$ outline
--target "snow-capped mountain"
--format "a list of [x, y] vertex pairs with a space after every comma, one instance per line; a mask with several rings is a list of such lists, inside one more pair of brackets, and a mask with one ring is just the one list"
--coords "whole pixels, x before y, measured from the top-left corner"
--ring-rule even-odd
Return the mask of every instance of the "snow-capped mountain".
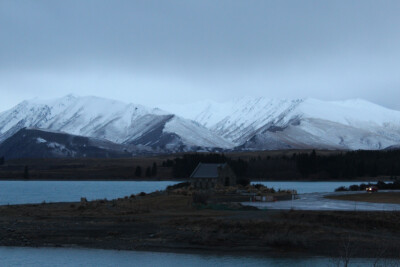
[[23, 101], [13, 108], [0, 114], [0, 143], [13, 136], [19, 131], [26, 127], [93, 138], [91, 140], [105, 140], [121, 145], [118, 149], [133, 148], [124, 151], [135, 154], [135, 150], [158, 152], [185, 151], [208, 151], [216, 149], [261, 150], [303, 148], [338, 149], [383, 149], [387, 147], [397, 147], [400, 143], [400, 111], [391, 110], [363, 100], [327, 101], [308, 99], [283, 100], [263, 98], [243, 98], [223, 103], [209, 101], [176, 106], [163, 106], [163, 110], [96, 97], [78, 97], [70, 95], [65, 97], [48, 101], [40, 100]]
[[205, 127], [195, 122], [158, 109], [96, 97], [78, 97], [70, 95], [62, 98], [51, 100], [36, 100], [24, 101], [13, 108], [0, 114], [0, 143], [13, 135], [22, 128], [27, 127], [42, 129], [107, 140], [121, 144], [129, 144], [149, 146], [155, 149], [182, 150], [191, 150], [191, 148], [224, 148], [231, 147], [233, 144], [213, 133]]
[[186, 115], [187, 118], [197, 121], [217, 134], [236, 144], [237, 148], [248, 149], [321, 148], [336, 149], [382, 149], [389, 146], [400, 144], [400, 112], [388, 109], [366, 101], [358, 99], [342, 101], [322, 101], [314, 99], [298, 99], [292, 100], [260, 98], [242, 98], [230, 102], [220, 103], [209, 101], [180, 106], [163, 106], [163, 108], [177, 114]]

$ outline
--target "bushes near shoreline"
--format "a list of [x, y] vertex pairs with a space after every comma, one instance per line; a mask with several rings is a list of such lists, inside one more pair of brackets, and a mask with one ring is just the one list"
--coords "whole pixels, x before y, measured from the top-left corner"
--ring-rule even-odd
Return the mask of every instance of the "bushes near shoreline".
[[367, 187], [374, 186], [382, 190], [394, 190], [399, 189], [400, 191], [400, 180], [397, 180], [396, 178], [396, 180], [390, 183], [386, 183], [382, 181], [378, 181], [377, 183], [369, 183], [367, 184], [363, 183], [359, 185], [355, 184], [353, 185], [348, 186], [350, 187], [341, 186], [335, 189], [335, 192], [348, 191], [362, 191], [366, 189]]

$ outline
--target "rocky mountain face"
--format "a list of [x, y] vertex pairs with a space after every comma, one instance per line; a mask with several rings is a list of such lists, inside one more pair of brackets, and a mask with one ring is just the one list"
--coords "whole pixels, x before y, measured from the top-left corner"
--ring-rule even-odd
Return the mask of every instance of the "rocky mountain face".
[[363, 149], [383, 149], [389, 146], [400, 144], [400, 111], [391, 110], [363, 100], [358, 99], [342, 101], [323, 101], [312, 99], [281, 100], [262, 98], [243, 98], [233, 101], [224, 103], [206, 102], [191, 104], [191, 108], [178, 106], [163, 107], [177, 114], [186, 114], [187, 118], [195, 120], [215, 133], [234, 143], [237, 149], [263, 150], [268, 149], [313, 148], [330, 149], [348, 149], [352, 150]]
[[[65, 97], [48, 101], [38, 100], [23, 101], [13, 108], [0, 114], [0, 152], [18, 148], [18, 140], [33, 142], [32, 151], [44, 149], [44, 145], [52, 144], [51, 138], [42, 136], [46, 132], [53, 136], [64, 136], [63, 142], [58, 142], [61, 146], [68, 147], [68, 140], [76, 140], [79, 136], [100, 149], [104, 148], [99, 142], [107, 143], [106, 150], [131, 154], [181, 152], [190, 151], [247, 150], [295, 149], [306, 148], [329, 149], [383, 149], [387, 147], [397, 147], [400, 143], [400, 112], [388, 109], [363, 100], [331, 101], [323, 101], [312, 99], [295, 99], [291, 100], [260, 98], [244, 98], [222, 103], [208, 101], [176, 106], [162, 106], [163, 110], [96, 97], [78, 97], [70, 95]], [[80, 146], [65, 154], [72, 157], [84, 155], [85, 146]], [[21, 129], [24, 134], [33, 138], [23, 139], [21, 133]], [[58, 153], [54, 147], [50, 147], [54, 153]], [[41, 143], [38, 139], [47, 141]]]
[[61, 133], [24, 128], [22, 129], [6, 140], [0, 145], [0, 155], [5, 155], [7, 159], [22, 158], [70, 158], [74, 157], [81, 158], [114, 158], [131, 157], [133, 153], [129, 151], [129, 147], [102, 140], [92, 138]]

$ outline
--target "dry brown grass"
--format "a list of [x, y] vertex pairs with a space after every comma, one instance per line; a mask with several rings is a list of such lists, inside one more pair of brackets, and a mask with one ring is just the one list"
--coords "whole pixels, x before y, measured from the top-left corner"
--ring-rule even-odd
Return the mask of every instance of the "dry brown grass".
[[172, 210], [176, 211], [187, 210], [188, 208], [192, 209], [191, 206], [191, 197], [187, 196], [179, 195], [162, 195], [160, 196], [152, 196], [144, 197], [143, 199], [139, 200], [142, 204], [147, 206], [152, 210], [162, 211], [163, 210]]
[[166, 248], [170, 249], [181, 248], [206, 249], [210, 251], [221, 250], [269, 252], [273, 251], [304, 252], [338, 256], [337, 249], [342, 245], [344, 237], [358, 248], [356, 256], [372, 256], [380, 246], [385, 245], [385, 257], [397, 256], [400, 245], [400, 232], [398, 226], [400, 212], [353, 212], [327, 211], [221, 210], [199, 209], [191, 205], [191, 196], [160, 192], [149, 194], [140, 194], [114, 200], [83, 201], [74, 203], [60, 203], [8, 206], [0, 206], [0, 245], [14, 246], [75, 245], [90, 247], [116, 249], [139, 249]]
[[400, 204], [400, 192], [376, 192], [374, 193], [360, 193], [343, 195], [339, 195], [327, 196], [326, 198], [338, 200], [357, 201], [367, 202], [378, 203], [385, 203]]

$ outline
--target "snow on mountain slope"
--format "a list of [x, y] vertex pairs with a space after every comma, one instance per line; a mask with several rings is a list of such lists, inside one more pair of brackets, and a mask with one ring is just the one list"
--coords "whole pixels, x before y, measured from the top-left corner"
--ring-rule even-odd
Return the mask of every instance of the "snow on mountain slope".
[[345, 149], [381, 149], [400, 144], [400, 113], [363, 100], [329, 101], [322, 101], [314, 99], [297, 99], [291, 100], [259, 98], [243, 98], [223, 103], [208, 101], [177, 106], [163, 106], [167, 111], [95, 97], [77, 97], [69, 95], [65, 97], [48, 101], [38, 100], [24, 101], [13, 108], [0, 114], [0, 143], [24, 127], [30, 127], [108, 140], [118, 144], [149, 147], [159, 152], [174, 151], [201, 150], [210, 148], [267, 149], [310, 148]]
[[[130, 143], [141, 144], [134, 139], [138, 140], [146, 133], [153, 131], [155, 126], [162, 133], [172, 133], [181, 141], [180, 145], [187, 146], [197, 146], [208, 147], [212, 145], [225, 148], [233, 145], [229, 142], [216, 136], [207, 129], [199, 124], [167, 113], [159, 109], [148, 108], [140, 105], [126, 104], [118, 101], [95, 97], [77, 97], [70, 95], [62, 98], [51, 100], [38, 100], [24, 101], [13, 108], [0, 114], [0, 143], [24, 127], [31, 127], [68, 133], [71, 134], [104, 139], [117, 143]], [[188, 132], [182, 131], [182, 127], [178, 127], [177, 131], [170, 126], [164, 130], [165, 125], [172, 117], [181, 124], [189, 125], [193, 127], [194, 131], [203, 135], [187, 143], [185, 141], [190, 139], [184, 136]], [[156, 144], [158, 140], [146, 140], [150, 143]]]
[[[287, 118], [285, 115], [295, 108], [303, 100], [280, 100], [260, 98], [241, 98], [231, 102], [221, 103], [217, 103], [209, 101], [201, 103], [202, 102], [187, 106], [188, 111], [181, 113], [179, 109], [173, 106], [168, 107], [164, 106], [170, 111], [176, 113], [181, 116], [185, 114], [187, 118], [194, 120], [207, 127], [216, 133], [232, 141], [237, 144], [241, 144], [247, 140], [260, 128], [269, 123], [277, 122], [279, 120]], [[192, 111], [197, 111], [204, 108], [196, 114]]]
[[197, 123], [190, 120], [183, 120], [175, 116], [165, 124], [164, 132], [178, 134], [182, 139], [184, 143], [189, 144], [193, 146], [205, 146], [201, 144], [206, 144], [206, 147], [210, 147], [231, 148], [234, 144], [217, 135], [212, 133], [209, 129]]
[[149, 115], [146, 115], [136, 121], [135, 126], [129, 134], [130, 138], [124, 141], [127, 144], [141, 144], [154, 147], [164, 147], [170, 150], [175, 150], [174, 147], [176, 148], [184, 146], [193, 147], [226, 148], [232, 148], [234, 144], [216, 135], [205, 127], [191, 120], [181, 118], [174, 115], [164, 115], [156, 117], [152, 116], [149, 120]]
[[322, 101], [314, 99], [305, 99], [285, 100], [261, 98], [243, 98], [220, 104], [208, 101], [192, 104], [185, 107], [163, 106], [163, 108], [197, 121], [219, 135], [237, 144], [241, 148], [250, 149], [314, 148], [347, 149], [381, 149], [388, 146], [400, 143], [400, 113], [360, 99], [341, 101]]
[[110, 100], [94, 97], [76, 97], [69, 95], [62, 98], [47, 101], [39, 100], [25, 101], [10, 110], [0, 114], [0, 135], [11, 135], [16, 131], [24, 127], [32, 127], [66, 132], [72, 134], [102, 138], [117, 142], [124, 138], [124, 134], [128, 125], [137, 118], [145, 114], [151, 113], [158, 114], [162, 112], [155, 110], [151, 110], [142, 106], [122, 103], [117, 101]]
[[330, 102], [313, 99], [307, 99], [300, 107], [299, 111], [307, 117], [312, 118], [323, 118], [323, 119], [351, 126], [379, 126], [400, 125], [400, 112], [395, 110], [391, 110], [367, 101], [359, 99], [354, 99], [342, 101], [334, 101]]

